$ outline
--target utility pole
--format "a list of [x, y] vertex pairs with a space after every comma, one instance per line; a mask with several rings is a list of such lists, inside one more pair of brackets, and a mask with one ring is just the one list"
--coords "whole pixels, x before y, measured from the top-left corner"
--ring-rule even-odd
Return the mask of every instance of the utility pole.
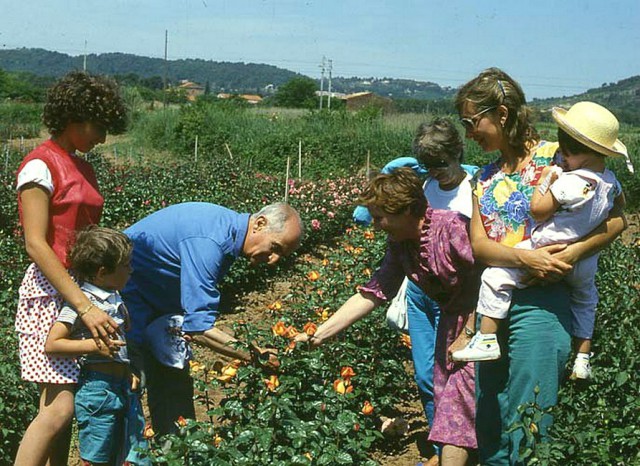
[[165, 36], [164, 59], [164, 65], [163, 88], [163, 108], [167, 109], [166, 108], [167, 104], [167, 99], [166, 95], [167, 91], [167, 82], [168, 64], [167, 60], [168, 44], [168, 30], [165, 30]]
[[84, 50], [83, 67], [83, 71], [86, 72], [87, 66], [87, 41], [85, 38], [84, 45]]
[[330, 58], [328, 62], [329, 63], [328, 68], [329, 72], [328, 83], [328, 105], [327, 107], [330, 111], [331, 103], [332, 83], [332, 61]]
[[319, 107], [321, 111], [323, 107], [323, 99], [324, 79], [326, 63], [326, 58], [323, 54], [321, 66], [320, 64], [321, 70], [320, 91], [320, 100]]

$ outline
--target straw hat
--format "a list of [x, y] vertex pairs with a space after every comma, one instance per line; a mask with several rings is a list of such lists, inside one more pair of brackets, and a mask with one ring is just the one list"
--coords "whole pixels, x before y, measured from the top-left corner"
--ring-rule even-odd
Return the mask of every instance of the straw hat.
[[626, 146], [618, 139], [619, 123], [615, 116], [603, 106], [592, 102], [585, 101], [574, 104], [569, 110], [558, 107], [552, 108], [552, 115], [558, 126], [574, 139], [600, 154], [613, 157], [628, 157]]

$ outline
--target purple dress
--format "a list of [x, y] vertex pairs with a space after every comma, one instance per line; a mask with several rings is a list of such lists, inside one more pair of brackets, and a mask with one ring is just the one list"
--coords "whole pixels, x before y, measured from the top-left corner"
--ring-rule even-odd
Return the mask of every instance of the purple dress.
[[360, 291], [372, 293], [378, 298], [386, 301], [395, 296], [405, 275], [441, 306], [441, 312], [436, 340], [434, 378], [434, 418], [429, 437], [431, 441], [473, 449], [477, 448], [475, 429], [475, 379], [473, 363], [447, 364], [447, 349], [462, 331], [469, 313], [473, 311], [477, 301], [480, 273], [474, 262], [468, 232], [468, 219], [457, 212], [427, 208], [419, 241], [389, 242], [386, 254], [380, 269], [375, 272], [372, 278]]

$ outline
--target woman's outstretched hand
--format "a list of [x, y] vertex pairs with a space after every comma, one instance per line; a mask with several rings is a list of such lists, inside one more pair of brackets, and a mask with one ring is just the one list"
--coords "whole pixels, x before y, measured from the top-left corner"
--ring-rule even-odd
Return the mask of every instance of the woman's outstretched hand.
[[297, 343], [307, 343], [310, 348], [317, 348], [322, 344], [322, 340], [318, 338], [314, 335], [309, 335], [303, 332], [301, 332], [294, 337], [294, 341]]

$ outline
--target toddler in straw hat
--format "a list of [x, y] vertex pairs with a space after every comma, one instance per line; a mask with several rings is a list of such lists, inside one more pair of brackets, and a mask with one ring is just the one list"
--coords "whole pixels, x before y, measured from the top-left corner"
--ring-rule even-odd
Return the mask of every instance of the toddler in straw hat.
[[[553, 108], [553, 117], [559, 127], [558, 137], [565, 173], [558, 167], [549, 167], [531, 200], [531, 214], [538, 223], [534, 228], [529, 239], [514, 246], [520, 248], [533, 249], [552, 244], [571, 243], [585, 236], [604, 221], [614, 205], [621, 208], [625, 202], [621, 187], [613, 172], [605, 168], [606, 157], [622, 156], [626, 158], [628, 167], [632, 170], [626, 148], [618, 139], [618, 122], [614, 115], [602, 106], [591, 102], [579, 102], [568, 110]], [[466, 347], [451, 354], [454, 361], [477, 361], [494, 360], [500, 358], [500, 348], [495, 335], [501, 320], [506, 318], [510, 307], [513, 288], [525, 288], [523, 282], [527, 277], [524, 269], [496, 267], [489, 267], [483, 272], [477, 312], [482, 315], [480, 330]], [[573, 369], [572, 378], [587, 379], [592, 375], [589, 360], [598, 296], [595, 284], [598, 257], [597, 253], [575, 264], [565, 280], [571, 288], [570, 297], [573, 331], [577, 355]]]

